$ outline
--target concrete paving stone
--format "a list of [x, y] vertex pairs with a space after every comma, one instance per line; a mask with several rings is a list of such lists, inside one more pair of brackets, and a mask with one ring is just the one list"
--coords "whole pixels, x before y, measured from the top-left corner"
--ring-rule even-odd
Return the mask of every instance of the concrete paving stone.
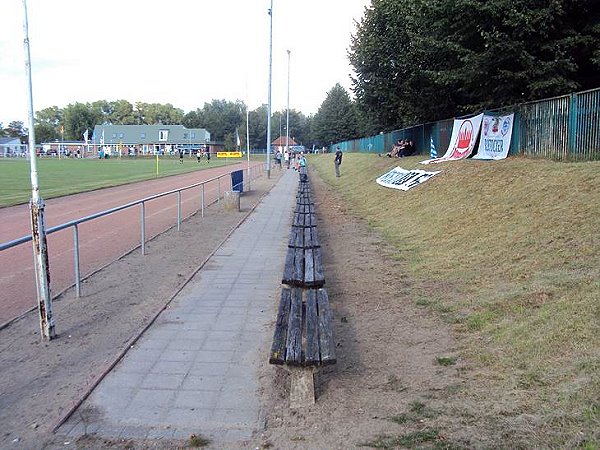
[[226, 320], [221, 320], [217, 322], [213, 325], [213, 331], [238, 331], [243, 328], [244, 325], [247, 320], [245, 315], [237, 315], [233, 316], [229, 316]]
[[247, 410], [236, 408], [232, 408], [226, 409], [216, 408], [214, 412], [214, 420], [231, 426], [244, 427], [250, 427], [252, 428], [257, 427], [259, 416], [256, 410]]
[[254, 373], [253, 371], [249, 371], [246, 367], [245, 372], [241, 373], [242, 376], [227, 376], [225, 381], [227, 390], [234, 391], [249, 393], [253, 394], [257, 391], [258, 387], [258, 382], [247, 375]]
[[212, 391], [206, 390], [204, 391], [181, 391], [177, 392], [173, 406], [173, 408], [186, 409], [215, 409], [219, 393], [219, 391]]
[[151, 375], [160, 374], [168, 375], [175, 374], [182, 374], [184, 375], [188, 373], [192, 367], [193, 363], [190, 359], [187, 361], [160, 361], [155, 364], [152, 369], [150, 373]]
[[179, 427], [198, 427], [199, 431], [202, 427], [202, 423], [206, 421], [211, 421], [213, 418], [213, 409], [195, 408], [197, 409], [183, 408], [175, 408], [166, 412], [164, 422], [175, 424]]
[[238, 340], [239, 336], [239, 331], [212, 331], [208, 337], [209, 340], [218, 340], [224, 342], [230, 341], [234, 341]]
[[221, 351], [201, 350], [196, 352], [195, 362], [223, 363], [227, 363], [231, 361], [234, 355], [234, 351]]
[[223, 341], [219, 339], [213, 339], [210, 337], [205, 341], [203, 343], [201, 349], [207, 351], [220, 351], [233, 352], [236, 348], [238, 341], [234, 340], [227, 341]]
[[200, 391], [204, 390], [213, 391], [217, 391], [221, 389], [223, 378], [222, 376], [202, 375], [189, 374], [184, 380], [180, 390], [186, 391], [184, 390]]
[[148, 429], [147, 426], [137, 425], [125, 425], [122, 429], [118, 437], [125, 439], [145, 439], [148, 433]]
[[145, 439], [158, 441], [161, 440], [168, 440], [172, 439], [174, 434], [174, 430], [170, 427], [152, 427], [148, 429], [148, 431]]
[[143, 374], [149, 372], [157, 361], [159, 360], [161, 352], [156, 352], [153, 360], [147, 359], [142, 360], [136, 359], [125, 359], [121, 361], [118, 365], [118, 370], [124, 373]]
[[224, 363], [209, 362], [201, 361], [197, 361], [192, 364], [189, 373], [190, 375], [199, 376], [210, 375], [208, 376], [219, 375], [226, 375], [229, 371], [232, 363], [228, 362]]
[[152, 408], [164, 409], [168, 407], [173, 401], [175, 397], [175, 391], [170, 389], [141, 388], [137, 391], [128, 408], [126, 409], [133, 411], [140, 408], [142, 410]]
[[[185, 332], [180, 335], [181, 340], [188, 340], [201, 341], [205, 340], [208, 336], [212, 335], [213, 331], [202, 330], [186, 329]], [[164, 352], [171, 351], [168, 346]]]
[[[202, 338], [198, 339], [175, 339], [168, 343], [167, 348], [168, 351], [173, 350], [196, 350], [202, 348], [205, 342], [206, 338]], [[199, 333], [203, 333], [200, 330]]]
[[143, 335], [139, 341], [134, 345], [134, 348], [140, 349], [148, 351], [155, 351], [159, 352], [165, 349], [169, 342], [169, 340], [161, 339], [154, 339], [153, 335], [151, 340], [148, 335]]
[[102, 388], [95, 391], [91, 394], [94, 400], [101, 402], [105, 407], [106, 409], [113, 410], [121, 410], [128, 407], [137, 392], [139, 381], [137, 382], [135, 386], [130, 386], [126, 387], [122, 385], [123, 378], [113, 377], [114, 382], [120, 381], [121, 382], [118, 386], [114, 386], [109, 383], [105, 383]]
[[219, 409], [232, 409], [253, 410], [257, 410], [259, 406], [259, 403], [255, 395], [250, 395], [246, 392], [237, 390], [225, 390], [220, 392], [217, 403]]
[[161, 354], [160, 359], [161, 362], [165, 362], [169, 361], [174, 362], [192, 362], [196, 357], [195, 351], [189, 350], [173, 350], [169, 351], [166, 351]]
[[171, 374], [153, 373], [149, 373], [144, 379], [140, 385], [142, 389], [178, 389], [181, 385], [185, 377], [185, 374]]

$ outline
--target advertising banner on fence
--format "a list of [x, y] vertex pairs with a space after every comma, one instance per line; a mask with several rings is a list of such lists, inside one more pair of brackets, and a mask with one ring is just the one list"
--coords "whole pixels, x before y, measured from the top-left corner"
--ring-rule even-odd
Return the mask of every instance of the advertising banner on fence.
[[443, 157], [422, 161], [421, 164], [437, 163], [447, 161], [464, 159], [471, 155], [478, 137], [483, 117], [483, 113], [473, 117], [464, 119], [455, 119], [453, 125], [452, 134], [448, 149]]
[[413, 187], [421, 184], [441, 171], [437, 171], [429, 172], [417, 169], [410, 170], [406, 170], [400, 167], [396, 167], [385, 174], [376, 179], [376, 182], [380, 185], [385, 187], [407, 191]]
[[242, 152], [238, 152], [230, 151], [228, 152], [224, 151], [222, 152], [217, 152], [217, 158], [241, 158], [242, 156]]
[[477, 154], [472, 158], [477, 159], [490, 159], [494, 160], [507, 158], [511, 141], [514, 118], [514, 114], [502, 116], [491, 116], [485, 115], [483, 119], [482, 129], [480, 142]]

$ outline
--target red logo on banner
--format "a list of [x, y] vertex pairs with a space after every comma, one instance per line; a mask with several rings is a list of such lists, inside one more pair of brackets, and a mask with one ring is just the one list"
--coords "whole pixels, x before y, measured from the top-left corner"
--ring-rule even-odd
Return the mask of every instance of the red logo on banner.
[[470, 120], [465, 120], [462, 124], [458, 134], [458, 141], [456, 146], [451, 156], [453, 158], [461, 158], [470, 150], [473, 133], [473, 126]]

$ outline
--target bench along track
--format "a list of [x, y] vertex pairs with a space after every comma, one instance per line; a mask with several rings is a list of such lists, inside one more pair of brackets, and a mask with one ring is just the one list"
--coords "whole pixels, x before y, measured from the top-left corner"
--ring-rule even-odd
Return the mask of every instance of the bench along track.
[[319, 367], [336, 363], [335, 346], [333, 334], [333, 320], [327, 292], [324, 288], [325, 280], [314, 205], [306, 171], [301, 171], [292, 226], [289, 236], [287, 253], [282, 283], [288, 286], [282, 288], [277, 318], [271, 350], [269, 356], [269, 363], [285, 367], [291, 374], [290, 407], [294, 408], [308, 406], [315, 403], [314, 386], [314, 373]]

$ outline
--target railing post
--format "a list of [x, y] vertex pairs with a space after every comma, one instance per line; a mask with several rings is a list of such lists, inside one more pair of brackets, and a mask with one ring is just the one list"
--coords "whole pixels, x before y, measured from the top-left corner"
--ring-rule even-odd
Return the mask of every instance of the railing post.
[[217, 179], [218, 183], [217, 201], [218, 204], [220, 204], [220, 177], [221, 179], [220, 175]]
[[143, 201], [141, 204], [141, 245], [142, 255], [145, 255], [145, 204]]
[[205, 199], [205, 183], [202, 183], [201, 188], [201, 215], [202, 219], [204, 217]]
[[177, 191], [177, 230], [180, 231], [181, 229], [181, 191]]
[[76, 296], [81, 297], [80, 269], [80, 262], [79, 245], [78, 226], [76, 223], [73, 227], [74, 251], [74, 262], [75, 280]]

